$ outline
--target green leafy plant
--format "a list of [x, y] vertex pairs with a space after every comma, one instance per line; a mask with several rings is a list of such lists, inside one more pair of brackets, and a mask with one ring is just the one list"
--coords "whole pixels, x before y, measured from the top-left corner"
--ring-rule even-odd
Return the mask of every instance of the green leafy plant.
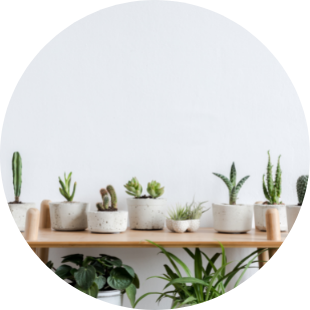
[[272, 171], [273, 166], [272, 166], [270, 157], [270, 153], [268, 150], [268, 160], [266, 178], [266, 184], [265, 181], [265, 175], [263, 175], [263, 191], [267, 201], [266, 203], [272, 205], [282, 204], [282, 202], [280, 202], [280, 198], [282, 189], [281, 185], [282, 181], [282, 171], [280, 165], [280, 160], [281, 154], [278, 158], [277, 167], [276, 169], [275, 180], [273, 180]]
[[302, 206], [303, 202], [307, 187], [308, 179], [309, 176], [307, 175], [303, 175], [298, 178], [296, 186], [297, 190], [298, 202], [298, 206]]
[[[147, 296], [153, 294], [159, 295], [157, 302], [159, 302], [164, 298], [168, 298], [172, 299], [172, 309], [180, 307], [184, 305], [195, 305], [215, 298], [225, 293], [227, 285], [231, 282], [234, 276], [241, 271], [240, 275], [235, 283], [235, 287], [238, 286], [244, 274], [248, 268], [255, 268], [250, 266], [257, 262], [256, 258], [267, 249], [256, 250], [238, 262], [231, 272], [227, 272], [226, 267], [232, 262], [227, 262], [225, 250], [220, 242], [221, 249], [221, 253], [217, 253], [210, 258], [198, 248], [193, 252], [187, 248], [183, 248], [193, 260], [194, 266], [194, 275], [185, 263], [172, 253], [167, 251], [161, 246], [151, 241], [146, 240], [160, 249], [162, 254], [166, 256], [172, 266], [164, 265], [165, 273], [161, 276], [153, 276], [149, 278], [158, 278], [166, 282], [162, 292], [149, 292], [138, 298], [134, 305], [135, 308], [139, 302]], [[215, 264], [221, 256], [221, 266], [217, 268]], [[182, 275], [179, 265], [184, 270], [185, 276]], [[164, 292], [169, 286], [174, 287]], [[204, 266], [204, 258], [206, 261], [206, 266]]]
[[59, 182], [61, 186], [59, 189], [60, 192], [62, 196], [66, 198], [67, 201], [71, 202], [73, 199], [75, 194], [76, 188], [76, 181], [74, 184], [72, 193], [70, 195], [70, 189], [72, 172], [70, 172], [68, 176], [69, 177], [66, 177], [66, 173], [64, 173], [64, 180], [63, 182], [59, 176]]
[[179, 204], [178, 203], [174, 209], [169, 209], [168, 211], [168, 215], [171, 220], [179, 221], [182, 220], [187, 220], [188, 215], [187, 212], [186, 207]]
[[[107, 189], [102, 188], [100, 191], [100, 193], [102, 197], [102, 203], [97, 203], [96, 206], [99, 212], [100, 211], [116, 211], [117, 209], [117, 198], [116, 193], [113, 186], [108, 184]], [[111, 207], [109, 204], [110, 201], [109, 194], [111, 198]]]
[[46, 264], [50, 269], [54, 270], [57, 275], [74, 287], [83, 292], [95, 298], [97, 297], [99, 291], [120, 290], [123, 294], [125, 291], [133, 307], [135, 303], [136, 289], [139, 288], [139, 279], [132, 267], [123, 264], [119, 258], [103, 254], [100, 254], [100, 257], [93, 257], [89, 256], [85, 257], [81, 254], [75, 254], [62, 257], [62, 263], [71, 263], [76, 264], [77, 268], [72, 267], [68, 264], [64, 264], [55, 269], [52, 262], [50, 261]]
[[182, 204], [177, 204], [175, 208], [173, 209], [168, 210], [168, 214], [170, 219], [175, 220], [189, 220], [200, 219], [203, 213], [209, 210], [210, 209], [206, 209], [202, 206], [208, 201], [197, 203], [193, 200], [191, 204], [186, 203], [186, 205], [184, 206], [180, 205]]
[[237, 175], [236, 170], [234, 162], [231, 167], [230, 175], [230, 179], [222, 175], [217, 173], [212, 173], [216, 176], [223, 180], [227, 187], [228, 187], [229, 193], [229, 204], [231, 205], [235, 205], [238, 198], [238, 194], [241, 188], [245, 182], [249, 177], [250, 176], [247, 176], [241, 179], [237, 185], [236, 183], [236, 179]]
[[143, 189], [141, 185], [136, 177], [134, 177], [123, 186], [126, 188], [126, 193], [138, 199], [139, 198], [153, 198], [155, 199], [163, 195], [164, 191], [164, 187], [161, 187], [160, 183], [156, 182], [157, 181], [152, 181], [147, 184], [147, 191], [149, 194], [149, 196], [144, 195], [143, 197], [142, 194]]
[[13, 155], [12, 162], [13, 182], [15, 199], [14, 203], [20, 203], [19, 198], [20, 198], [22, 179], [22, 159], [19, 152], [14, 152]]

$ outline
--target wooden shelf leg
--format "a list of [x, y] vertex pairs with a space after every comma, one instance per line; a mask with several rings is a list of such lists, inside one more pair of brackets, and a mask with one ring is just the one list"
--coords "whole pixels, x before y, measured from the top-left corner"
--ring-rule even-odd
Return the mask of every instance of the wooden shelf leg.
[[[259, 264], [259, 268], [261, 268], [267, 263], [269, 259], [269, 255], [268, 251], [266, 251], [264, 252], [258, 256]], [[258, 248], [258, 250], [262, 250], [264, 249]]]
[[[42, 229], [51, 228], [50, 212], [49, 208], [49, 204], [50, 200], [43, 200], [41, 204], [40, 215], [40, 219], [39, 228]], [[49, 248], [39, 248], [37, 249], [37, 253], [38, 257], [42, 260], [42, 262], [46, 264], [48, 261], [49, 252]]]
[[[26, 220], [24, 237], [27, 242], [29, 241], [33, 241], [37, 240], [38, 236], [39, 226], [39, 220], [40, 214], [39, 210], [34, 208], [30, 208], [27, 212], [26, 216]], [[36, 249], [34, 248], [31, 249], [36, 253]]]
[[[268, 209], [266, 212], [266, 222], [267, 238], [268, 240], [279, 241], [281, 240], [280, 221], [279, 218], [279, 213], [277, 209], [273, 208], [272, 209]], [[269, 248], [269, 259], [276, 253], [277, 249], [278, 248]]]

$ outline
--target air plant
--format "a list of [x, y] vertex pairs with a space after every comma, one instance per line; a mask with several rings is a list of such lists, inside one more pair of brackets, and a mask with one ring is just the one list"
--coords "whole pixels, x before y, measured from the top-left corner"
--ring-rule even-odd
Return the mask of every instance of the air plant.
[[14, 152], [13, 155], [12, 162], [13, 182], [15, 198], [15, 201], [12, 203], [20, 203], [19, 199], [21, 191], [22, 179], [22, 159], [19, 153], [20, 152]]
[[[100, 194], [102, 198], [102, 204], [101, 202], [96, 204], [98, 211], [116, 211], [117, 209], [117, 198], [116, 193], [112, 185], [108, 185], [106, 189], [104, 188], [103, 187], [100, 191]], [[111, 206], [109, 205], [110, 201], [109, 194], [111, 198]]]
[[191, 204], [187, 204], [186, 202], [185, 206], [183, 206], [181, 204], [177, 204], [175, 208], [176, 209], [170, 209], [168, 212], [169, 218], [176, 221], [183, 220], [189, 220], [200, 219], [203, 213], [209, 210], [210, 209], [205, 209], [202, 205], [208, 201], [197, 203], [193, 200]]
[[303, 202], [307, 187], [308, 179], [309, 176], [307, 175], [303, 175], [298, 178], [296, 186], [297, 190], [298, 202], [298, 206], [302, 206]]
[[66, 177], [66, 173], [64, 173], [64, 180], [63, 182], [59, 176], [59, 182], [61, 186], [59, 189], [60, 192], [63, 197], [65, 197], [68, 202], [72, 202], [73, 199], [75, 194], [76, 188], [76, 181], [74, 184], [72, 193], [70, 193], [70, 189], [72, 172], [70, 172], [68, 176], [69, 177]]

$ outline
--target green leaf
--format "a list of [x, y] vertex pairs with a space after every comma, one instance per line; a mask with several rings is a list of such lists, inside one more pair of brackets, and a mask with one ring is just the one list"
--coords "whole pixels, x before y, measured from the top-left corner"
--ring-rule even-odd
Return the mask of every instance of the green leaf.
[[52, 261], [48, 261], [46, 264], [47, 267], [51, 269], [53, 268], [53, 262]]
[[237, 175], [235, 166], [234, 161], [231, 167], [230, 177], [230, 181], [233, 187], [236, 185], [236, 177]]
[[223, 180], [227, 187], [228, 187], [229, 191], [230, 193], [231, 191], [233, 187], [233, 186], [229, 179], [222, 175], [217, 173], [213, 173], [213, 174]]
[[120, 267], [117, 267], [110, 272], [110, 276], [108, 277], [107, 281], [110, 287], [115, 288], [113, 289], [121, 290], [125, 289], [132, 283], [133, 279], [133, 278], [125, 269]]
[[126, 293], [130, 301], [132, 307], [136, 306], [135, 305], [136, 291], [136, 287], [132, 282], [126, 289]]
[[74, 254], [72, 255], [68, 255], [61, 258], [63, 258], [62, 263], [71, 262], [79, 266], [82, 266], [83, 262], [83, 255], [81, 254]]
[[68, 265], [62, 265], [58, 268], [57, 268], [55, 272], [60, 278], [64, 279], [71, 275], [70, 270], [71, 272], [72, 267]]
[[96, 277], [94, 281], [97, 285], [99, 290], [102, 289], [106, 282], [106, 278], [102, 276], [97, 276], [99, 277]]
[[189, 255], [193, 260], [195, 257], [195, 256], [192, 251], [187, 248], [183, 248]]
[[191, 296], [187, 298], [179, 305], [181, 306], [189, 304], [193, 301], [197, 301], [197, 299], [193, 296]]
[[135, 277], [135, 273], [132, 267], [131, 267], [127, 265], [125, 265], [121, 266], [125, 269], [126, 269], [127, 272], [133, 277]]
[[90, 288], [86, 289], [83, 288], [77, 285], [75, 288], [81, 291], [86, 294], [91, 296], [95, 298], [97, 298], [99, 290], [97, 284], [94, 282], [91, 286]]
[[101, 256], [100, 260], [105, 262], [108, 263], [109, 263], [113, 266], [120, 267], [122, 266], [122, 262], [119, 258], [112, 256], [101, 254], [99, 255]]
[[241, 188], [245, 182], [250, 176], [245, 176], [247, 177], [242, 178], [239, 182], [236, 187], [236, 194], [238, 194]]
[[190, 270], [186, 265], [186, 264], [173, 254], [170, 252], [166, 251], [164, 252], [167, 252], [162, 254], [166, 254], [166, 253], [176, 262], [181, 266], [189, 277], [191, 277], [192, 276]]
[[136, 273], [132, 281], [132, 282], [136, 287], [138, 290], [140, 287], [140, 282], [138, 277]]
[[134, 309], [140, 301], [144, 298], [149, 295], [156, 294], [162, 295], [161, 294], [163, 293], [159, 292], [151, 292], [147, 293], [138, 298], [133, 307]]
[[263, 175], [263, 181], [262, 179], [263, 183], [263, 191], [266, 199], [270, 202], [271, 202], [271, 198], [268, 192], [265, 182], [265, 175]]
[[81, 267], [78, 271], [74, 273], [74, 277], [79, 287], [80, 287], [85, 290], [89, 289], [92, 285], [95, 280], [96, 276], [96, 269], [91, 265], [90, 265], [86, 267]]

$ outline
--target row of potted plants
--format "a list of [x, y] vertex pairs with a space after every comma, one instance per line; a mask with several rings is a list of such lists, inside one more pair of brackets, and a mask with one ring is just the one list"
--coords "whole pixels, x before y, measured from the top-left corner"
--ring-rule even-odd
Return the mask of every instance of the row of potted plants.
[[[71, 182], [72, 172], [67, 175], [65, 173], [63, 181], [59, 176], [60, 194], [67, 200], [63, 202], [50, 202], [51, 225], [53, 229], [65, 231], [89, 230], [98, 233], [109, 233], [122, 232], [126, 230], [129, 216], [130, 229], [147, 230], [163, 229], [166, 221], [167, 228], [174, 232], [194, 232], [199, 228], [201, 215], [207, 211], [202, 205], [207, 202], [186, 204], [185, 206], [177, 205], [174, 210], [167, 211], [169, 216], [166, 220], [166, 199], [162, 198], [165, 189], [156, 181], [148, 182], [147, 187], [147, 195], [143, 193], [143, 189], [137, 178], [133, 178], [125, 185], [126, 193], [133, 197], [127, 199], [128, 211], [119, 211], [117, 205], [117, 195], [113, 186], [109, 185], [99, 191], [102, 201], [96, 204], [97, 211], [90, 211], [90, 204], [86, 203], [73, 201], [77, 186], [76, 181], [71, 190]], [[237, 184], [237, 174], [235, 164], [232, 164], [229, 179], [221, 174], [213, 173], [224, 181], [229, 191], [229, 204], [212, 204], [214, 224], [214, 229], [219, 232], [228, 233], [243, 233], [251, 230], [253, 214], [254, 214], [256, 228], [262, 231], [266, 230], [265, 215], [267, 209], [272, 208], [278, 209], [280, 217], [280, 229], [284, 231], [291, 228], [297, 216], [303, 201], [307, 186], [308, 175], [301, 176], [297, 182], [298, 205], [286, 205], [280, 200], [281, 194], [282, 173], [279, 156], [274, 179], [272, 172], [272, 167], [269, 151], [266, 178], [263, 174], [262, 186], [266, 201], [258, 201], [254, 205], [237, 204], [238, 194], [249, 176], [244, 177]], [[36, 205], [29, 203], [21, 203], [19, 199], [21, 190], [22, 162], [20, 154], [15, 152], [12, 160], [13, 180], [15, 196], [15, 201], [9, 203], [12, 214], [20, 230], [24, 231], [26, 211]]]

